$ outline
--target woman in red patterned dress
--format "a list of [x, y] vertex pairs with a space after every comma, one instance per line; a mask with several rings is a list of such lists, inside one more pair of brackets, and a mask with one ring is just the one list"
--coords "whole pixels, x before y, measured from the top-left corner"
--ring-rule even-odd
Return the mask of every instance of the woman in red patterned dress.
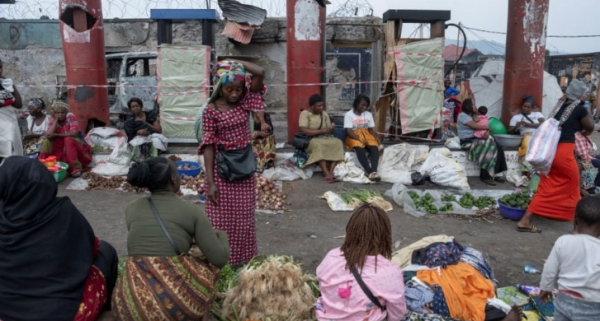
[[[263, 97], [265, 90], [263, 83], [264, 69], [252, 63], [241, 61], [228, 60], [219, 62], [217, 68], [219, 80], [206, 108], [202, 115], [202, 126], [203, 134], [198, 153], [204, 155], [204, 162], [206, 170], [206, 187], [208, 200], [205, 207], [206, 212], [212, 223], [214, 229], [226, 231], [229, 237], [230, 251], [229, 265], [240, 266], [250, 261], [257, 253], [257, 246], [254, 215], [256, 206], [255, 199], [255, 176], [242, 181], [228, 182], [218, 175], [215, 159], [221, 147], [226, 151], [245, 149], [251, 142], [250, 122], [251, 112], [256, 112], [264, 131], [268, 131], [271, 127], [264, 121], [264, 108]], [[253, 75], [250, 86], [246, 86], [246, 71]]]

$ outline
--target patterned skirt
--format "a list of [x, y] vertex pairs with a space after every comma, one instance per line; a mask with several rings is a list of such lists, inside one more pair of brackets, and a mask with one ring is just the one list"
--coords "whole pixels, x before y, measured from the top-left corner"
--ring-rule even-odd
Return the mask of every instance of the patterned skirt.
[[[214, 180], [219, 192], [219, 197], [217, 205], [208, 199], [205, 204], [205, 211], [210, 220], [214, 229], [226, 231], [229, 239], [230, 252], [229, 265], [238, 265], [248, 263], [258, 252], [255, 225], [256, 193], [256, 180], [254, 176], [244, 181], [228, 182], [222, 179], [218, 174], [215, 160], [214, 175]], [[208, 190], [208, 184], [204, 187]]]
[[174, 257], [133, 257], [128, 259], [125, 265], [125, 270], [114, 291], [112, 305], [112, 309], [115, 320], [154, 320], [158, 321], [167, 320], [201, 320], [206, 313], [210, 313], [210, 308], [216, 292], [215, 285], [219, 275], [219, 269], [194, 257], [188, 256], [178, 256]]

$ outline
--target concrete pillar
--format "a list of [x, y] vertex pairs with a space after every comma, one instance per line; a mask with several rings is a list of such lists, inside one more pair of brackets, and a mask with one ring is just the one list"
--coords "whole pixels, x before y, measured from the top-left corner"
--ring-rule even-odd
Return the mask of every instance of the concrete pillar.
[[[292, 141], [299, 128], [298, 123], [300, 110], [308, 108], [308, 98], [314, 94], [320, 94], [324, 96], [324, 92], [319, 84], [324, 80], [325, 70], [325, 26], [326, 8], [319, 5], [316, 0], [287, 0], [287, 70], [288, 96], [288, 141]], [[313, 84], [304, 86], [300, 84]]]
[[521, 106], [523, 98], [527, 95], [531, 95], [536, 98], [536, 102], [540, 108], [543, 96], [544, 65], [549, 4], [549, 0], [509, 0], [505, 66], [502, 113], [502, 120], [507, 126], [513, 113]]

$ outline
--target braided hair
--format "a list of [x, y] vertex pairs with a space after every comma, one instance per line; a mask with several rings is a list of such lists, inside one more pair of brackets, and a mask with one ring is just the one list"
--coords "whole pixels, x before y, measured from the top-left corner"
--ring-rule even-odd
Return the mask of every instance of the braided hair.
[[381, 208], [371, 204], [365, 204], [357, 209], [352, 215], [346, 228], [346, 237], [341, 249], [346, 260], [346, 269], [350, 270], [355, 269], [362, 270], [367, 256], [376, 256], [381, 255], [387, 259], [391, 259], [392, 251], [392, 247], [391, 224], [387, 213]]
[[153, 157], [146, 160], [146, 161], [134, 163], [129, 170], [126, 181], [134, 187], [147, 188], [152, 192], [163, 191], [168, 189], [168, 186], [173, 174], [173, 167], [168, 159], [161, 157]]

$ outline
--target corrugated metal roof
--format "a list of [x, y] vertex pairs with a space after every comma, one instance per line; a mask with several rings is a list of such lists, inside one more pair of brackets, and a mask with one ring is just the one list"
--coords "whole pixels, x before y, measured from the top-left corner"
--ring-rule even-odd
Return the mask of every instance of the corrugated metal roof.
[[222, 35], [237, 41], [243, 44], [250, 44], [254, 31], [254, 27], [246, 25], [241, 25], [235, 22], [228, 21], [224, 29], [223, 30]]
[[240, 23], [246, 23], [252, 26], [259, 26], [263, 24], [266, 18], [267, 14], [266, 10], [255, 6], [243, 4], [237, 1], [233, 0], [218, 0], [218, 4], [222, 11], [223, 17], [230, 21]]

